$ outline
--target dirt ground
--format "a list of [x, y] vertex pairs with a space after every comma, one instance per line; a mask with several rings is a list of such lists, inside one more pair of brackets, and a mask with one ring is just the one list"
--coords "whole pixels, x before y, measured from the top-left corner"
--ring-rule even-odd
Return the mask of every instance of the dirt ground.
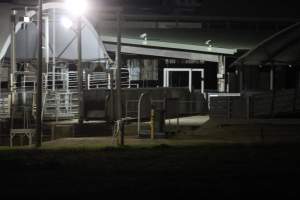
[[[125, 144], [129, 146], [147, 146], [149, 147], [157, 145], [183, 146], [207, 144], [207, 143], [214, 144], [224, 143], [235, 144], [239, 143], [244, 144], [257, 144], [294, 143], [300, 141], [300, 136], [299, 132], [300, 128], [300, 124], [275, 126], [273, 125], [257, 125], [251, 124], [229, 125], [221, 125], [212, 120], [210, 120], [208, 116], [192, 116], [194, 117], [179, 118], [179, 126], [177, 126], [177, 119], [166, 120], [166, 130], [168, 134], [166, 139], [157, 139], [153, 140], [149, 139], [144, 139], [137, 137], [137, 123], [131, 123], [126, 125], [125, 132]], [[48, 142], [44, 142], [43, 148], [73, 148], [114, 147], [117, 143], [117, 139], [112, 137], [112, 132], [106, 127], [102, 131], [101, 126], [92, 128], [93, 134], [88, 133], [90, 129], [86, 129], [87, 132], [83, 132], [79, 134], [82, 137], [70, 137], [58, 139]], [[150, 132], [150, 127], [149, 123], [142, 123], [142, 132]], [[103, 136], [97, 136], [97, 132], [99, 129], [99, 135]], [[0, 149], [4, 149], [7, 147], [0, 147]], [[56, 134], [61, 135], [58, 131]]]

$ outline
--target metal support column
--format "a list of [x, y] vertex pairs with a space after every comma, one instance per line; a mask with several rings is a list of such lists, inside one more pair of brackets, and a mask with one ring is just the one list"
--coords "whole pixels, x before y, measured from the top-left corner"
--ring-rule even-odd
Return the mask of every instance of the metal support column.
[[79, 126], [81, 127], [83, 123], [83, 104], [84, 106], [83, 99], [83, 85], [82, 68], [82, 20], [81, 16], [78, 16], [78, 25], [77, 29], [78, 39], [78, 69], [77, 67], [78, 79], [79, 103]]
[[270, 72], [270, 89], [272, 92], [272, 96], [271, 111], [271, 117], [274, 117], [275, 100], [276, 96], [275, 81], [275, 70], [276, 70], [274, 65], [272, 64]]
[[52, 21], [53, 25], [52, 23], [52, 36], [53, 34], [52, 39], [53, 44], [52, 47], [53, 45], [52, 49], [53, 47], [52, 54], [52, 89], [53, 93], [55, 90], [56, 74], [56, 10], [54, 9], [53, 8], [52, 19], [53, 17]]
[[16, 52], [16, 16], [17, 12], [16, 10], [12, 10], [11, 13], [11, 60], [10, 58], [11, 65], [10, 76], [9, 80], [10, 84], [10, 89], [12, 97], [11, 100], [11, 104], [14, 104], [14, 100], [15, 98], [13, 93], [14, 87], [15, 77], [15, 73], [17, 70]]
[[272, 66], [270, 72], [270, 89], [272, 92], [275, 88], [275, 80], [274, 82], [275, 74], [275, 68], [276, 67]]
[[50, 59], [49, 54], [50, 56], [49, 47], [49, 37], [50, 39], [49, 34], [50, 36], [49, 31], [49, 18], [47, 15], [45, 18], [45, 32], [44, 30], [45, 34], [45, 60], [47, 73], [48, 73], [49, 61]]
[[242, 92], [244, 88], [244, 77], [243, 70], [244, 66], [242, 65], [243, 66], [239, 66], [239, 80], [240, 92]]
[[37, 72], [37, 91], [36, 98], [37, 106], [36, 129], [36, 148], [41, 147], [42, 143], [42, 95], [42, 70], [43, 60], [42, 62], [43, 56], [43, 39], [42, 35], [43, 31], [42, 29], [43, 25], [43, 14], [42, 10], [43, 0], [39, 0], [38, 3], [38, 29], [38, 53]]
[[[116, 101], [117, 107], [117, 120], [120, 120], [121, 124], [122, 127], [123, 126], [122, 120], [122, 116], [121, 91], [121, 12], [119, 11], [118, 10], [116, 15], [117, 21], [117, 42], [116, 59], [115, 57], [116, 63]], [[124, 132], [121, 130], [125, 130], [121, 127], [120, 130], [120, 145], [124, 145]]]
[[219, 56], [218, 61], [219, 59], [218, 66], [218, 72], [217, 76], [218, 80], [218, 91], [221, 92], [225, 92], [226, 90], [225, 73], [226, 75], [225, 62], [225, 56]]
[[115, 105], [114, 101], [115, 103], [114, 92], [114, 74], [113, 70], [111, 70], [109, 71], [110, 75], [110, 100], [111, 104], [110, 105], [110, 118], [111, 122], [113, 122], [115, 118], [115, 110], [114, 105]]

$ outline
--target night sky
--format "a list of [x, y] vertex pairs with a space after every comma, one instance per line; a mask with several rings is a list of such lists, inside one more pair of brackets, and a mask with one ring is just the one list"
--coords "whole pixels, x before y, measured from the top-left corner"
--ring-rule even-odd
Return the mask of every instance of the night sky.
[[[297, 1], [285, 0], [262, 1], [262, 0], [189, 0], [190, 1], [182, 0], [134, 0], [90, 0], [93, 5], [104, 6], [122, 6], [128, 14], [153, 14], [176, 15], [187, 15], [229, 17], [243, 17], [274, 18], [272, 17], [281, 18], [300, 18], [300, 14], [298, 11]], [[37, 0], [1, 0], [0, 2], [13, 2], [23, 4], [27, 4], [29, 3], [34, 4]], [[178, 2], [194, 2], [194, 3], [181, 4]]]

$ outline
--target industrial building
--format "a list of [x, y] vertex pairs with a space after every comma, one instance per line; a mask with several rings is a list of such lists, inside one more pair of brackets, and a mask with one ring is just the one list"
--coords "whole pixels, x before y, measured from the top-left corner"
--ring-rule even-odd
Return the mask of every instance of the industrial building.
[[[230, 67], [233, 62], [244, 53], [253, 48], [262, 41], [282, 29], [294, 23], [295, 19], [263, 19], [243, 17], [239, 18], [225, 17], [146, 15], [136, 14], [132, 15], [125, 12], [121, 17], [120, 50], [123, 58], [119, 60], [121, 67], [121, 73], [120, 84], [123, 88], [121, 106], [122, 118], [126, 120], [149, 120], [151, 107], [155, 106], [158, 110], [165, 110], [167, 118], [171, 118], [190, 115], [207, 114], [211, 96], [240, 96], [244, 90], [268, 91], [274, 89], [270, 82], [272, 75], [268, 72], [259, 73], [261, 84], [253, 80], [253, 73], [246, 73], [235, 67]], [[103, 120], [108, 122], [116, 120], [116, 100], [117, 90], [116, 53], [118, 49], [118, 21], [114, 10], [106, 13], [95, 10], [93, 15], [82, 16], [80, 24], [74, 24], [77, 20], [68, 12], [64, 2], [48, 2], [43, 5], [43, 17], [42, 114], [43, 122], [51, 124], [66, 121], [83, 120], [83, 123], [93, 120]], [[3, 122], [1, 126], [9, 127], [9, 132], [2, 137], [8, 137], [12, 146], [14, 137], [19, 134], [24, 134], [30, 138], [30, 144], [35, 133], [37, 80], [38, 32], [36, 10], [29, 6], [2, 3], [0, 9], [0, 23], [2, 27], [0, 38], [0, 80], [1, 84], [0, 93], [0, 117]], [[289, 88], [289, 80], [282, 79], [280, 89]], [[202, 1], [192, 1], [197, 5]], [[189, 10], [189, 6], [185, 6], [185, 11]], [[79, 65], [78, 52], [81, 56]]]

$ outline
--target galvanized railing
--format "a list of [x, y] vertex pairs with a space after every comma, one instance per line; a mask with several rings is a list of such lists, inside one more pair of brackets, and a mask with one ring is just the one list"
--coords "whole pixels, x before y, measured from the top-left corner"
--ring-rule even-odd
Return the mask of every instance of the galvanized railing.
[[9, 107], [10, 103], [10, 99], [8, 93], [7, 95], [5, 94], [1, 94], [0, 97], [0, 119], [6, 119], [10, 117], [10, 105]]
[[57, 121], [61, 119], [74, 119], [78, 118], [79, 110], [79, 102], [78, 93], [74, 92], [65, 91], [65, 92], [61, 91], [59, 92], [49, 92], [46, 96], [44, 108], [43, 113], [43, 118], [46, 120], [53, 120], [55, 119]]
[[87, 77], [88, 83], [87, 81], [88, 89], [108, 88], [109, 88], [110, 83], [110, 79], [109, 75], [105, 72], [95, 72], [91, 74], [88, 74], [88, 79]]

